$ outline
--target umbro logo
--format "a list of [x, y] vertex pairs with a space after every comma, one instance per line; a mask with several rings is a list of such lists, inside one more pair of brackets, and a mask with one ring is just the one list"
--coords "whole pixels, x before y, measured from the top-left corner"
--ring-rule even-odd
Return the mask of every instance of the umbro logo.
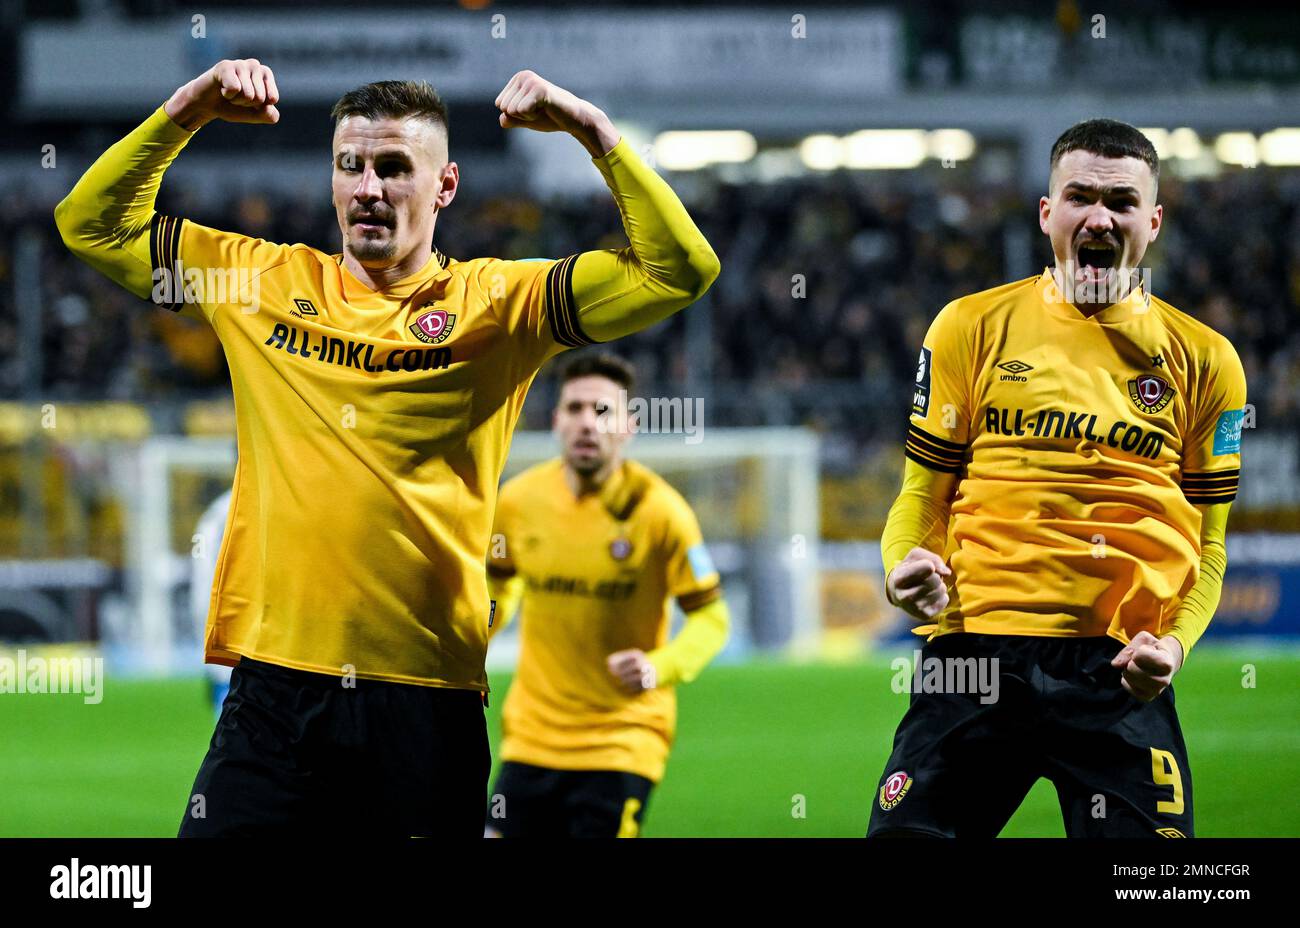
[[997, 367], [1005, 372], [999, 378], [1000, 381], [1006, 381], [1023, 383], [1027, 381], [1026, 373], [1034, 369], [1032, 366], [1016, 360], [999, 363]]
[[304, 318], [310, 316], [314, 317], [320, 315], [311, 300], [297, 297], [294, 301], [295, 309], [290, 310], [290, 315], [300, 318]]

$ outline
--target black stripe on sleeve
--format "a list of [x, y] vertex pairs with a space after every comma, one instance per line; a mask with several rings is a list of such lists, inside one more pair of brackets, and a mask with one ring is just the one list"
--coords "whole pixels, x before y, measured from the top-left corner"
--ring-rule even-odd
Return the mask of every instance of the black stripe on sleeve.
[[552, 336], [556, 342], [567, 347], [574, 348], [595, 343], [582, 331], [579, 321], [572, 284], [573, 269], [577, 256], [573, 255], [553, 265], [546, 277], [546, 313]]
[[921, 429], [910, 422], [904, 450], [906, 457], [933, 470], [948, 473], [959, 473], [963, 466], [967, 446], [938, 438]]
[[677, 597], [677, 602], [682, 611], [686, 613], [696, 610], [713, 602], [720, 598], [722, 594], [721, 586], [716, 584], [710, 588], [686, 594]]
[[184, 280], [179, 264], [180, 236], [182, 220], [156, 213], [153, 218], [150, 230], [150, 250], [153, 293], [163, 298], [155, 298], [155, 304], [179, 312], [184, 303]]
[[1184, 473], [1181, 484], [1186, 499], [1195, 504], [1209, 504], [1231, 502], [1236, 498], [1239, 482], [1239, 469], [1208, 472]]

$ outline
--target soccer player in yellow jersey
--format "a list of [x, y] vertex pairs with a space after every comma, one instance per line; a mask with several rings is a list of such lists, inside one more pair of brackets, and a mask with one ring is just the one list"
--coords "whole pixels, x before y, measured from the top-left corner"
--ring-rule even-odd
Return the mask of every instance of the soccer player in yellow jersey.
[[154, 212], [163, 172], [195, 133], [212, 120], [274, 124], [280, 95], [271, 68], [250, 59], [220, 62], [190, 82], [94, 163], [55, 212], [58, 226], [70, 250], [129, 290], [214, 327], [232, 374], [239, 454], [231, 510], [217, 568], [206, 634], [207, 660], [235, 665], [230, 692], [183, 818], [182, 835], [228, 835], [282, 831], [391, 835], [480, 834], [489, 760], [483, 711], [489, 601], [483, 569], [500, 473], [524, 395], [540, 365], [566, 348], [617, 338], [655, 323], [698, 299], [719, 272], [715, 255], [667, 184], [643, 164], [603, 111], [526, 70], [512, 77], [496, 100], [501, 127], [567, 132], [580, 142], [604, 177], [624, 219], [630, 247], [544, 261], [454, 260], [433, 247], [435, 223], [456, 195], [460, 169], [449, 157], [446, 111], [436, 93], [422, 81], [379, 81], [346, 93], [333, 108], [332, 195], [341, 234], [341, 254], [259, 240]]
[[[691, 508], [665, 480], [622, 455], [630, 433], [626, 397], [633, 387], [633, 369], [615, 356], [583, 355], [566, 367], [552, 422], [563, 456], [529, 469], [505, 484], [500, 493], [488, 563], [489, 585], [497, 604], [493, 633], [506, 624], [520, 601], [522, 639], [517, 672], [503, 708], [502, 767], [488, 807], [487, 833], [507, 836], [633, 837], [638, 834], [650, 792], [662, 778], [675, 727], [675, 685], [693, 680], [726, 642], [729, 620], [718, 579]], [[674, 597], [686, 616], [682, 630], [669, 642], [670, 602]]]
[[1226, 565], [1225, 524], [1237, 488], [1246, 383], [1240, 361], [1228, 340], [1135, 284], [1143, 255], [1162, 227], [1156, 150], [1136, 128], [1099, 118], [1069, 128], [1052, 147], [1049, 192], [1039, 203], [1040, 224], [1056, 260], [1043, 275], [955, 300], [935, 317], [921, 351], [907, 439], [903, 488], [890, 512], [882, 542], [888, 596], [929, 633], [872, 812], [869, 835], [995, 836], [1040, 776], [1053, 781], [1070, 836], [1193, 836], [1192, 778], [1170, 684], [1215, 611]]

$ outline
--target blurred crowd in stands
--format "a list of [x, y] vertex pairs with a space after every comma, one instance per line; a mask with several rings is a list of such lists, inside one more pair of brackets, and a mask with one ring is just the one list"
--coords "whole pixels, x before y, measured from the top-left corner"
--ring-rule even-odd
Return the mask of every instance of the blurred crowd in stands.
[[[1037, 225], [1036, 205], [1012, 186], [991, 187], [952, 171], [920, 179], [884, 173], [837, 174], [740, 185], [696, 177], [689, 207], [722, 260], [723, 274], [708, 296], [707, 326], [689, 325], [690, 310], [617, 346], [638, 368], [647, 388], [680, 393], [686, 384], [739, 396], [810, 395], [823, 401], [747, 420], [736, 408], [721, 404], [712, 424], [812, 424], [855, 431], [865, 440], [880, 421], [861, 414], [862, 404], [903, 411], [926, 324], [949, 299], [1040, 272], [1051, 256]], [[1214, 180], [1161, 180], [1166, 227], [1147, 258], [1154, 293], [1227, 335], [1241, 356], [1261, 429], [1300, 425], [1300, 172], [1260, 168], [1227, 172]], [[72, 257], [60, 243], [52, 221], [53, 202], [32, 204], [21, 190], [0, 193], [0, 400], [25, 399], [14, 282], [16, 241], [28, 230], [41, 242], [41, 401], [115, 399], [151, 402], [219, 397], [230, 389], [221, 350], [207, 328], [141, 302]], [[543, 203], [525, 197], [477, 198], [461, 195], [439, 220], [435, 244], [453, 258], [555, 256], [625, 244], [613, 202], [603, 195]], [[214, 212], [165, 192], [160, 209], [217, 227], [278, 241], [305, 242], [333, 254], [340, 247], [337, 226], [327, 202], [286, 202], [273, 195], [240, 197]], [[710, 347], [689, 344], [704, 332]]]

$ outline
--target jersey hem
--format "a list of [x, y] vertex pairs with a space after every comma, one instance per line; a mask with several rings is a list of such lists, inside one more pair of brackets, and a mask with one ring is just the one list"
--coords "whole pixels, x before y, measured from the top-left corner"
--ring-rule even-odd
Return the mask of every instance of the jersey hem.
[[960, 627], [939, 628], [930, 635], [930, 640], [945, 635], [965, 632], [969, 633], [997, 635], [1012, 637], [1075, 638], [1090, 638], [1109, 637], [1126, 644], [1129, 640], [1109, 630], [1093, 634], [1084, 633], [1076, 629], [1061, 629], [1007, 630], [1004, 622], [975, 619], [965, 619]]
[[[428, 687], [471, 690], [483, 693], [489, 692], [487, 685], [477, 684], [456, 683], [438, 678], [423, 678], [397, 674], [386, 674], [357, 671], [352, 675], [359, 679], [415, 685]], [[228, 646], [222, 650], [253, 660], [293, 669], [341, 678], [346, 675], [333, 668], [261, 654]], [[230, 662], [220, 657], [209, 654], [205, 656], [206, 663], [218, 663], [237, 667], [237, 662]]]

